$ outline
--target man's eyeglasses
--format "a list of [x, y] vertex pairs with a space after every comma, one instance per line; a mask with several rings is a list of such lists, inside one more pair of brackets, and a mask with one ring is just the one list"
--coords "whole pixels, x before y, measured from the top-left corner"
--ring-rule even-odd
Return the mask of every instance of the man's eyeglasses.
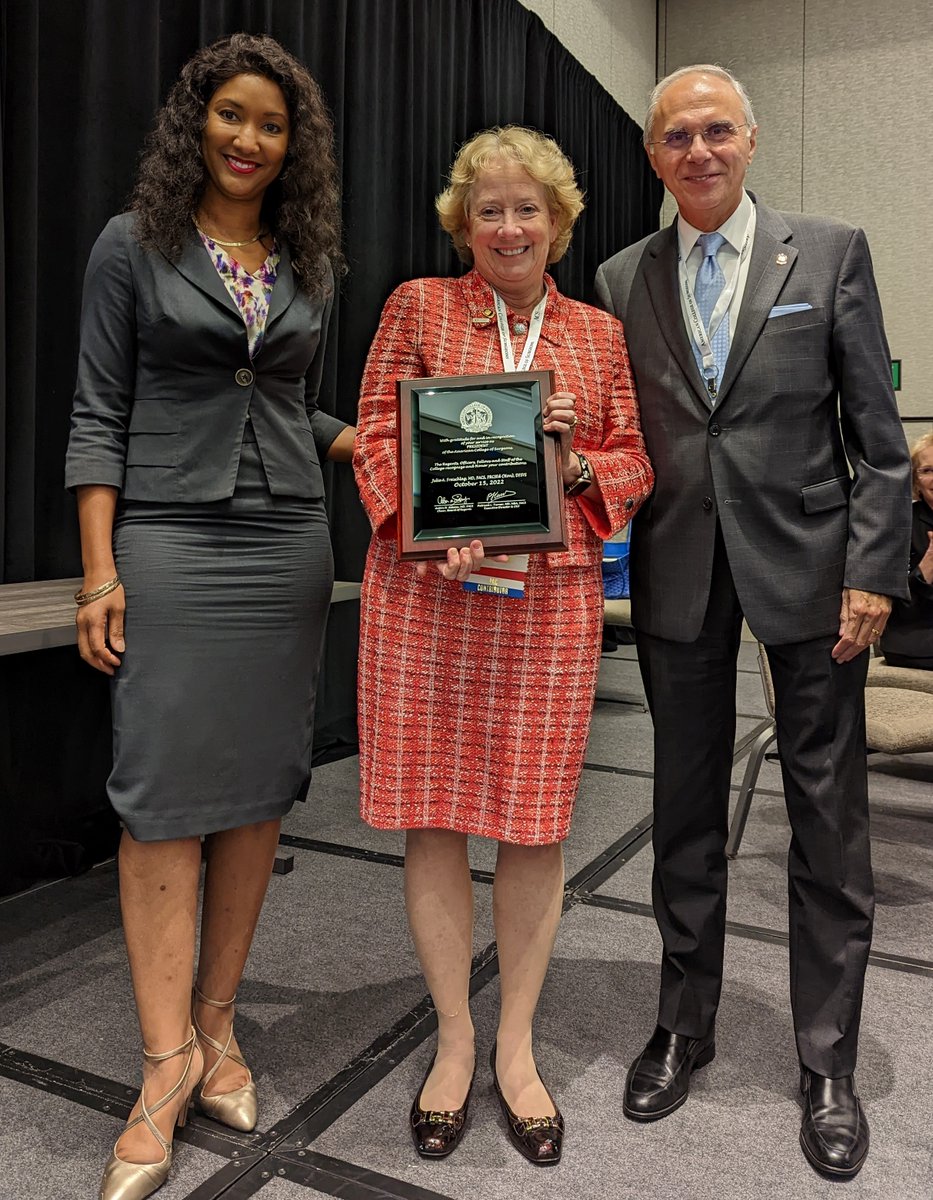
[[707, 146], [716, 146], [726, 144], [742, 127], [747, 127], [747, 123], [738, 126], [726, 121], [719, 121], [710, 124], [706, 128], [692, 132], [684, 130], [674, 130], [669, 132], [661, 139], [648, 143], [648, 145], [663, 145], [671, 151], [685, 151], [691, 147], [696, 136], [700, 136]]

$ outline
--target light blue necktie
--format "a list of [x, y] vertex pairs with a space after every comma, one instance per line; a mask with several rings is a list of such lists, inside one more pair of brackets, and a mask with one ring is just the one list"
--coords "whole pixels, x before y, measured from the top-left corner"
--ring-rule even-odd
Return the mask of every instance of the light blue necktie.
[[[703, 258], [696, 276], [694, 291], [700, 317], [708, 333], [711, 317], [717, 301], [725, 285], [725, 277], [717, 259], [718, 250], [726, 239], [720, 232], [702, 234], [698, 240]], [[723, 318], [711, 340], [716, 369], [715, 384], [717, 388], [728, 355], [730, 342], [728, 312]], [[702, 357], [695, 341], [691, 339], [695, 358], [703, 375]]]

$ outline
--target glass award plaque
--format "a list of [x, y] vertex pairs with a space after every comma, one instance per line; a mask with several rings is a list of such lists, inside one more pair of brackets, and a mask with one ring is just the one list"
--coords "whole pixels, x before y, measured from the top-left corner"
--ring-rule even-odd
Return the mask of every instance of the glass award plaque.
[[444, 377], [397, 381], [399, 464], [398, 545], [400, 560], [444, 558], [448, 547], [480, 538], [488, 553], [516, 553], [567, 549], [559, 437], [543, 431], [543, 407], [553, 388], [553, 374], [548, 370], [483, 375]]

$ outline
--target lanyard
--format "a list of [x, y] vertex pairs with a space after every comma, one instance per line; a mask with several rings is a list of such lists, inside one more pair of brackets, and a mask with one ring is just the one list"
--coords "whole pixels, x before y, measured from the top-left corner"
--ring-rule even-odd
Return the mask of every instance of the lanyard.
[[[530, 317], [526, 342], [520, 359], [516, 367], [511, 338], [507, 320], [506, 306], [499, 294], [493, 290], [503, 368], [505, 372], [524, 371], [528, 370], [533, 359], [541, 333], [547, 300], [547, 291], [535, 307]], [[497, 585], [496, 590], [511, 598], [524, 598], [524, 577], [528, 567], [529, 556], [525, 554], [513, 554], [506, 563], [496, 565], [509, 573], [509, 585], [504, 587], [501, 578], [493, 581]], [[462, 584], [466, 591], [491, 590], [488, 579], [483, 585], [484, 576], [477, 572]]]
[[510, 332], [508, 326], [505, 304], [497, 292], [493, 291], [498, 326], [501, 354], [505, 372], [524, 371], [528, 370], [533, 359], [541, 333], [547, 300], [547, 291], [531, 314], [526, 342], [517, 367], [515, 362]]
[[694, 294], [682, 255], [678, 249], [678, 264], [680, 280], [689, 320], [690, 331], [702, 361], [702, 371], [711, 395], [715, 395], [715, 383], [718, 373], [711, 342], [721, 323], [726, 318], [737, 288], [741, 272], [741, 265], [748, 253], [754, 227], [754, 208], [752, 218], [749, 222], [737, 265], [730, 282], [722, 291], [711, 315], [709, 331], [704, 325], [699, 313]]

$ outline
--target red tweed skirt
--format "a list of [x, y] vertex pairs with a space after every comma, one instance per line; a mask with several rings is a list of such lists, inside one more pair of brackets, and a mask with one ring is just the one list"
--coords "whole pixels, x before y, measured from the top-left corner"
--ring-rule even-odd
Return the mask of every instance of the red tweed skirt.
[[426, 579], [419, 579], [411, 563], [398, 563], [393, 541], [372, 539], [362, 588], [359, 678], [361, 817], [372, 826], [389, 829], [440, 828], [527, 845], [552, 844], [566, 838], [583, 764], [601, 651], [602, 588], [600, 565], [549, 568], [541, 555], [531, 555], [524, 600], [469, 593], [459, 584], [443, 580], [432, 566]]

